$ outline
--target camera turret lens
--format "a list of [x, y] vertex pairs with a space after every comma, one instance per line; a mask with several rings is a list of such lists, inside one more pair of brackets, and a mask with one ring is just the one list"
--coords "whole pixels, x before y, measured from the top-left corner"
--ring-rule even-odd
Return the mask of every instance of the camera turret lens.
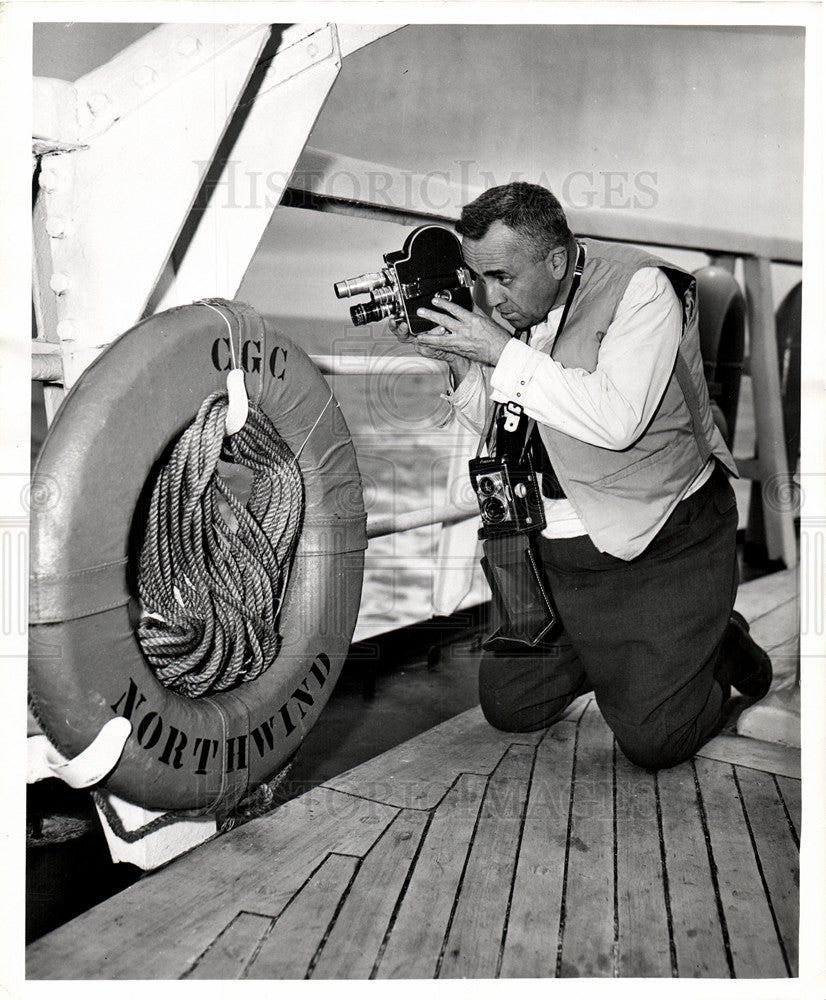
[[387, 303], [381, 304], [372, 302], [370, 303], [358, 304], [351, 307], [350, 312], [351, 318], [354, 325], [363, 325], [377, 321], [394, 314], [394, 307], [392, 303]]

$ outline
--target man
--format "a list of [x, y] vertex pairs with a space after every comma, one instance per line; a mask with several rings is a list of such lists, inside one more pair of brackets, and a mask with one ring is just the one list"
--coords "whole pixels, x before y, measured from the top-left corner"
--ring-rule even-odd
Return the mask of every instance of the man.
[[[439, 325], [414, 339], [418, 353], [448, 361], [453, 389], [448, 396], [459, 419], [480, 432], [484, 426], [489, 382], [492, 401], [517, 404], [538, 428], [547, 525], [536, 545], [563, 629], [550, 643], [525, 653], [486, 652], [480, 666], [480, 701], [487, 720], [504, 731], [530, 731], [551, 725], [576, 696], [590, 690], [628, 759], [647, 768], [671, 767], [687, 759], [721, 727], [731, 687], [756, 700], [767, 693], [772, 677], [769, 657], [750, 639], [746, 622], [732, 609], [737, 587], [735, 498], [725, 471], [736, 474], [735, 464], [712, 419], [699, 348], [694, 281], [689, 274], [639, 249], [573, 237], [561, 206], [551, 192], [531, 184], [513, 183], [490, 189], [463, 210], [457, 229], [481, 299], [513, 329], [513, 334], [487, 315], [438, 298], [419, 314]], [[411, 340], [403, 324], [396, 331], [400, 340]]]

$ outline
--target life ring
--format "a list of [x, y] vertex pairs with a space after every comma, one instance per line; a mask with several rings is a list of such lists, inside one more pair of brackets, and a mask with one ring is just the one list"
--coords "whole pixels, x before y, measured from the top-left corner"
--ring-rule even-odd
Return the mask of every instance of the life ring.
[[338, 677], [351, 640], [360, 601], [366, 535], [360, 476], [348, 428], [327, 382], [304, 351], [246, 306], [223, 302], [241, 330], [240, 357], [249, 398], [260, 406], [299, 461], [305, 492], [304, 520], [281, 612], [282, 647], [273, 665], [253, 681], [214, 695], [190, 700], [160, 685], [144, 658], [134, 631], [134, 581], [130, 579], [130, 554], [151, 474], [209, 394], [224, 387], [231, 362], [227, 326], [215, 310], [196, 303], [152, 316], [118, 338], [94, 361], [67, 395], [45, 440], [32, 479], [40, 501], [32, 505], [30, 581], [30, 703], [43, 731], [61, 754], [73, 759], [116, 716], [127, 718], [133, 727], [116, 768], [103, 781], [104, 788], [127, 801], [152, 809], [216, 812], [230, 808], [251, 788], [275, 774], [292, 755], [318, 717]]
[[746, 312], [746, 303], [740, 287], [731, 272], [717, 265], [709, 265], [693, 273], [697, 283], [698, 295], [700, 345], [711, 402], [717, 410], [715, 418], [727, 445], [731, 449], [735, 432], [741, 380], [744, 364]]
[[776, 315], [777, 346], [780, 371], [780, 388], [783, 412], [785, 437], [789, 470], [794, 473], [800, 458], [801, 436], [801, 367], [802, 295], [802, 282], [798, 282], [786, 295], [777, 310]]

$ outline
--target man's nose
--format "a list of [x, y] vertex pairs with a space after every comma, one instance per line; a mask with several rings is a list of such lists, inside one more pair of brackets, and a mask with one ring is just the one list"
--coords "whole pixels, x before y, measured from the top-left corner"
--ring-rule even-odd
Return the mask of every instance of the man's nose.
[[492, 308], [496, 308], [504, 302], [506, 297], [503, 288], [498, 282], [490, 280], [485, 282], [485, 294], [488, 305]]

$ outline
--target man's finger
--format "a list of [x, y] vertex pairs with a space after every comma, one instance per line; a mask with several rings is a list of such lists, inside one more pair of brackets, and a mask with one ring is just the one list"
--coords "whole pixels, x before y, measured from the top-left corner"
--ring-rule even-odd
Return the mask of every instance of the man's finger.
[[457, 303], [453, 301], [436, 295], [432, 301], [437, 308], [445, 310], [457, 318], [464, 320], [471, 316], [472, 312], [466, 309]]
[[459, 320], [440, 312], [425, 308], [421, 308], [417, 310], [417, 315], [430, 320], [440, 326], [444, 327], [446, 331], [455, 332], [462, 327]]
[[418, 335], [417, 341], [426, 345], [431, 346], [439, 350], [443, 350], [455, 353], [454, 346], [454, 342], [448, 330], [440, 333], [436, 330], [432, 330]]

